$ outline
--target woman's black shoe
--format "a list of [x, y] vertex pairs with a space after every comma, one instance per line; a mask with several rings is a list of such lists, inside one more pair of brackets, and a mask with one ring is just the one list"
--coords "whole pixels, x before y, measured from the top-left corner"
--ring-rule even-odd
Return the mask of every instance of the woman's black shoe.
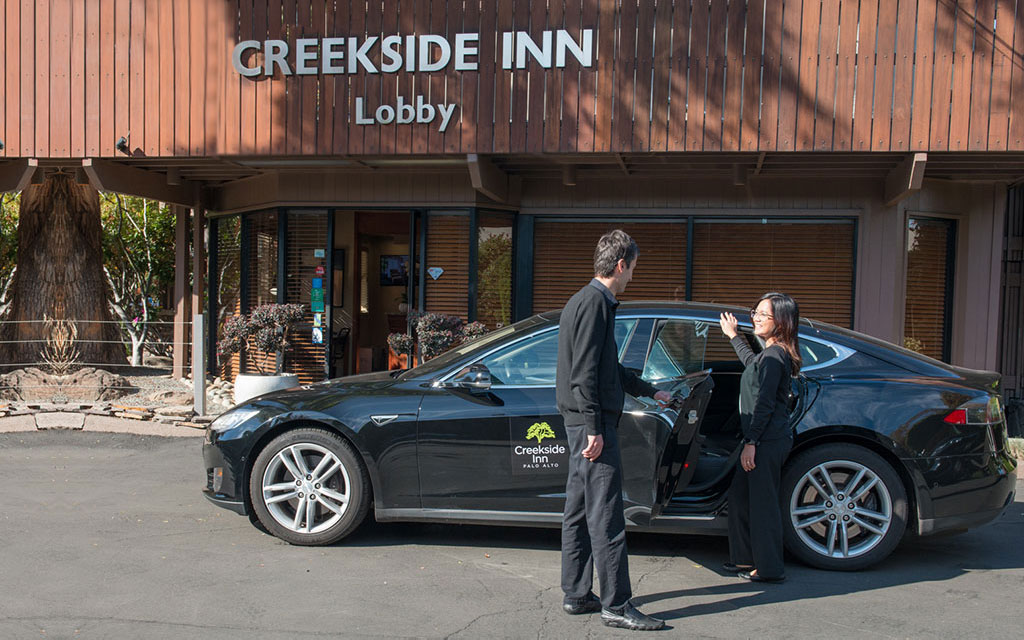
[[741, 578], [754, 582], [772, 583], [775, 584], [782, 583], [786, 580], [785, 576], [767, 578], [769, 577], [763, 577], [759, 574], [744, 570], [739, 572], [737, 575]]
[[750, 571], [754, 569], [753, 565], [739, 565], [729, 562], [727, 562], [722, 565], [722, 569], [728, 572], [735, 573], [742, 571]]

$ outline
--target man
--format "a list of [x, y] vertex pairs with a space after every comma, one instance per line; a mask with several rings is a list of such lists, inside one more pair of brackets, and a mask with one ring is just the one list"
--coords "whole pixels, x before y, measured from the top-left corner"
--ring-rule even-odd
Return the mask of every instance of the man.
[[[556, 401], [565, 425], [570, 449], [569, 468], [562, 533], [562, 566], [563, 610], [572, 615], [601, 611], [602, 622], [607, 626], [638, 630], [656, 630], [664, 627], [664, 622], [641, 613], [630, 603], [631, 591], [628, 569], [622, 494], [622, 470], [617, 428], [624, 401], [624, 389], [636, 396], [652, 396], [664, 405], [671, 397], [621, 367], [614, 335], [616, 300], [630, 281], [639, 255], [635, 240], [619, 229], [601, 236], [594, 254], [594, 279], [571, 297], [561, 314], [556, 381]], [[592, 592], [594, 567], [601, 585], [601, 599]]]

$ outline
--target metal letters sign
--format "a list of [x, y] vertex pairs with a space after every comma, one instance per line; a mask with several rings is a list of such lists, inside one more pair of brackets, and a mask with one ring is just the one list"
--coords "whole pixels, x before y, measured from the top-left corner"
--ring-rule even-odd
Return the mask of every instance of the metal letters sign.
[[[479, 70], [479, 45], [480, 33], [459, 33], [452, 40], [436, 34], [351, 37], [297, 38], [293, 50], [285, 39], [247, 40], [237, 43], [232, 53], [232, 64], [237, 73], [248, 78], [272, 76], [279, 72], [283, 75], [384, 74], [445, 71], [450, 65], [457, 72]], [[525, 69], [531, 59], [544, 69], [566, 67], [570, 56], [583, 67], [594, 66], [594, 29], [582, 29], [578, 42], [567, 29], [544, 30], [537, 38], [524, 31], [499, 33], [498, 63], [503, 70]], [[354, 122], [361, 125], [431, 123], [440, 118], [439, 131], [444, 132], [452, 121], [457, 105], [453, 103], [431, 103], [423, 94], [408, 97], [398, 96], [394, 104], [368, 105], [366, 98], [357, 96], [354, 101]]]

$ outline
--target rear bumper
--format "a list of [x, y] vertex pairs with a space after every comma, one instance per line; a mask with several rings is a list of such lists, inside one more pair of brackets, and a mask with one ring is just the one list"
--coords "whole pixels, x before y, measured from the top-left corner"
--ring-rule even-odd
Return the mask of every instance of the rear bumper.
[[974, 528], [996, 520], [1015, 499], [1017, 461], [1005, 452], [979, 456], [954, 456], [917, 460], [923, 481], [918, 492], [917, 532], [921, 535]]
[[1007, 497], [1003, 507], [995, 510], [931, 519], [918, 519], [918, 534], [924, 536], [949, 531], [954, 531], [970, 529], [989, 523], [997, 519], [1014, 502], [1015, 492], [1011, 491]]

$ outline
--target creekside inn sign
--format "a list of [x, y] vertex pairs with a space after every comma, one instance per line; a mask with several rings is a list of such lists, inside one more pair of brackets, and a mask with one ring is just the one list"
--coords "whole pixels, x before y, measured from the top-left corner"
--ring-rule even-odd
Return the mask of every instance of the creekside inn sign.
[[[384, 74], [445, 71], [450, 64], [458, 72], [479, 70], [479, 33], [461, 33], [454, 36], [454, 43], [443, 36], [433, 34], [358, 38], [352, 37], [298, 38], [293, 51], [285, 40], [248, 40], [240, 42], [233, 48], [232, 61], [235, 70], [244, 77], [273, 76], [278, 70], [283, 75], [328, 75], [365, 73]], [[532, 58], [544, 69], [564, 68], [570, 54], [583, 67], [592, 67], [594, 60], [593, 29], [583, 29], [578, 43], [567, 30], [547, 30], [540, 34], [539, 42], [524, 31], [499, 33], [501, 44], [499, 64], [503, 70], [524, 69]], [[368, 116], [364, 97], [355, 97], [355, 122], [359, 125], [429, 123], [441, 116], [439, 131], [444, 132], [451, 121], [457, 104], [431, 104], [423, 94], [417, 94], [408, 103], [402, 95], [398, 97], [395, 105], [381, 104]]]

